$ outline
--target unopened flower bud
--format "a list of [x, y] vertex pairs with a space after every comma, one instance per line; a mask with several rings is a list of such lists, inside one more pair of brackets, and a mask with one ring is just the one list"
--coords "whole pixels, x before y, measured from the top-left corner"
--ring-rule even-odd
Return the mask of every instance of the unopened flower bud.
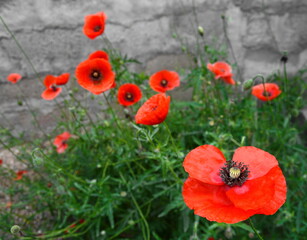
[[16, 225], [12, 226], [10, 230], [11, 232], [11, 233], [15, 235], [19, 233], [21, 229], [20, 226]]
[[202, 26], [198, 26], [198, 32], [200, 36], [203, 36], [204, 34], [204, 30]]
[[245, 90], [249, 90], [253, 85], [253, 79], [250, 79], [246, 80], [243, 84], [243, 89]]

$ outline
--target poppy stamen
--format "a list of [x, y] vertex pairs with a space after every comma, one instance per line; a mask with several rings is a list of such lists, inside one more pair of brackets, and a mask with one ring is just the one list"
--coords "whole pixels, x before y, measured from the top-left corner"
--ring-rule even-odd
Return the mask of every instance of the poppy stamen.
[[51, 88], [54, 92], [56, 92], [58, 88], [54, 85], [52, 85]]
[[248, 167], [241, 162], [238, 163], [231, 160], [224, 164], [226, 165], [220, 169], [220, 175], [222, 179], [225, 184], [231, 187], [236, 186], [242, 186], [245, 181], [247, 180], [249, 171], [248, 172]]
[[96, 70], [95, 70], [91, 73], [91, 77], [93, 81], [100, 81], [102, 78], [103, 77], [101, 72], [100, 72]]
[[166, 87], [168, 83], [168, 81], [164, 79], [160, 82], [161, 86]]
[[134, 99], [133, 94], [132, 94], [129, 92], [128, 91], [125, 95], [125, 99], [128, 101], [131, 101], [131, 103]]
[[98, 25], [94, 27], [93, 30], [95, 32], [99, 32], [101, 30], [101, 26]]
[[263, 94], [263, 96], [268, 97], [272, 96], [272, 94], [270, 92], [266, 91], [264, 91]]

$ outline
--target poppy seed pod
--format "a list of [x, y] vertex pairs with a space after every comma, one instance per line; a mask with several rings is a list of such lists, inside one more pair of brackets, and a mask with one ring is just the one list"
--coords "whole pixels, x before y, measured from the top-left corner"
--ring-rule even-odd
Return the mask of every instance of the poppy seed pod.
[[248, 90], [252, 88], [254, 80], [253, 82], [253, 79], [250, 79], [246, 80], [243, 84], [243, 90]]

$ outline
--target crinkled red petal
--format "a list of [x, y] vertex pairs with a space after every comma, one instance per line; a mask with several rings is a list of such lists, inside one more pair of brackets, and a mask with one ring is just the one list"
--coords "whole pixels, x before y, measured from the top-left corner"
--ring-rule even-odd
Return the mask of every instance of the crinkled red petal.
[[250, 180], [261, 177], [265, 175], [273, 168], [278, 165], [278, 162], [274, 156], [267, 152], [252, 146], [247, 146], [245, 147], [241, 147], [237, 149], [236, 150], [233, 156], [233, 161], [238, 162], [242, 162], [246, 165], [248, 166], [248, 170], [250, 171], [248, 176], [248, 180]]
[[90, 54], [88, 58], [89, 59], [101, 58], [106, 60], [107, 62], [109, 59], [109, 58], [108, 54], [104, 51], [99, 50], [97, 51], [96, 51]]
[[[129, 106], [134, 104], [140, 100], [142, 96], [142, 93], [140, 89], [137, 85], [128, 83], [120, 86], [118, 91], [117, 98], [119, 103], [124, 106]], [[127, 100], [126, 95], [128, 93], [132, 95], [132, 98]]]
[[227, 197], [232, 201], [235, 206], [244, 210], [258, 210], [257, 213], [265, 214], [267, 212], [271, 214], [275, 213], [281, 206], [285, 202], [286, 196], [286, 185], [284, 177], [279, 167], [277, 166], [272, 169], [265, 175], [259, 178], [254, 179], [246, 181], [241, 187], [238, 186], [230, 188], [226, 193]]
[[[171, 90], [179, 86], [180, 86], [180, 77], [178, 73], [173, 71], [163, 70], [158, 72], [157, 72], [150, 77], [149, 82], [150, 85], [153, 90], [159, 92], [163, 93], [167, 91]], [[161, 82], [164, 80], [168, 81], [167, 82], [167, 83], [164, 87]]]
[[46, 100], [53, 100], [55, 98], [61, 93], [62, 89], [58, 87], [57, 86], [56, 90], [54, 90], [51, 88], [49, 88], [45, 89], [41, 95], [42, 98]]
[[275, 166], [266, 176], [266, 181], [270, 181], [274, 182], [274, 187], [273, 185], [274, 192], [272, 198], [268, 201], [266, 203], [262, 208], [258, 210], [258, 214], [272, 215], [273, 214], [284, 204], [286, 200], [287, 190], [286, 181], [284, 176], [281, 170], [278, 166]]
[[220, 176], [220, 171], [221, 167], [223, 167], [226, 162], [226, 160], [223, 154], [219, 149], [214, 146], [210, 145], [203, 145], [194, 149], [186, 155], [183, 164], [185, 171], [189, 173], [189, 176], [193, 178], [208, 184], [220, 185], [224, 184]]
[[52, 85], [56, 85], [56, 77], [51, 75], [47, 75], [44, 80], [44, 84], [46, 88], [50, 88]]
[[169, 110], [170, 102], [170, 96], [166, 97], [166, 95], [162, 93], [153, 96], [146, 101], [139, 109], [135, 117], [136, 122], [137, 124], [152, 125], [159, 124], [165, 120], [167, 116]]
[[56, 80], [56, 85], [64, 85], [69, 81], [70, 75], [69, 73], [64, 73], [60, 75], [61, 76], [56, 77], [55, 82]]
[[221, 222], [231, 224], [239, 222], [247, 219], [256, 213], [256, 211], [252, 210], [245, 211], [245, 210], [235, 207], [233, 203], [230, 201], [226, 195], [226, 192], [229, 187], [222, 185], [215, 185], [207, 184], [195, 179], [189, 177], [185, 182], [183, 188], [183, 193], [182, 191], [184, 201], [190, 209], [193, 209], [195, 214], [205, 218], [211, 221]]

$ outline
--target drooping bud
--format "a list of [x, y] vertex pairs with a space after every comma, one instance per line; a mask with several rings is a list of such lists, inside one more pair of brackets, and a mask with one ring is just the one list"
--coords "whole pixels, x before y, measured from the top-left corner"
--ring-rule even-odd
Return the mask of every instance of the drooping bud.
[[243, 84], [243, 90], [248, 90], [252, 88], [253, 84], [253, 79], [250, 79], [246, 80]]
[[202, 26], [198, 26], [198, 32], [200, 36], [203, 36], [204, 34], [204, 30]]
[[20, 231], [21, 230], [20, 226], [16, 225], [15, 225], [13, 226], [12, 226], [10, 230], [12, 234], [17, 235]]

